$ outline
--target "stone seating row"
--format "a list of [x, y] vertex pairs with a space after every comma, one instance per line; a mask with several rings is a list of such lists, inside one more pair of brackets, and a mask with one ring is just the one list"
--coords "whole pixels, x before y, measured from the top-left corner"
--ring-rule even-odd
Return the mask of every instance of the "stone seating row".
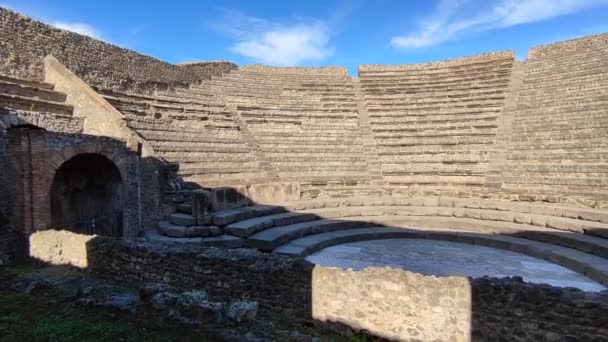
[[0, 125], [2, 130], [27, 123], [52, 131], [72, 133], [81, 133], [83, 128], [83, 119], [73, 116], [74, 107], [65, 103], [67, 95], [53, 90], [54, 86], [50, 84], [21, 79], [0, 75]]
[[602, 99], [608, 88], [608, 78], [604, 72], [608, 64], [604, 57], [608, 49], [605, 40], [592, 38], [584, 40], [560, 43], [564, 46], [578, 46], [584, 43], [594, 45], [590, 51], [586, 46], [580, 49], [549, 49], [542, 47], [531, 50], [518, 96], [509, 151], [503, 173], [503, 192], [531, 192], [551, 194], [564, 193], [601, 198], [608, 194], [605, 169], [604, 155], [608, 150], [604, 137], [608, 123], [605, 113], [607, 105]]
[[275, 253], [303, 257], [317, 251], [334, 245], [352, 242], [370, 240], [400, 238], [431, 239], [473, 244], [502, 249], [528, 255], [552, 262], [573, 270], [605, 285], [608, 285], [608, 263], [606, 259], [567, 247], [557, 246], [552, 242], [548, 243], [536, 241], [532, 239], [493, 235], [460, 230], [431, 229], [412, 228], [409, 224], [405, 223], [406, 228], [386, 227], [387, 226], [359, 228], [333, 231], [303, 237], [292, 241], [274, 250]]
[[[304, 256], [333, 244], [362, 240], [386, 238], [421, 238], [440, 239], [477, 244], [510, 250], [538, 257], [566, 266], [603, 283], [608, 284], [608, 239], [608, 212], [599, 209], [571, 207], [546, 203], [535, 203], [467, 198], [433, 197], [392, 197], [361, 197], [318, 199], [288, 203], [281, 205], [257, 205], [212, 213], [211, 220], [214, 226], [223, 227], [223, 239], [232, 235], [233, 244], [300, 256]], [[365, 234], [353, 239], [347, 231], [354, 229], [366, 229]]]

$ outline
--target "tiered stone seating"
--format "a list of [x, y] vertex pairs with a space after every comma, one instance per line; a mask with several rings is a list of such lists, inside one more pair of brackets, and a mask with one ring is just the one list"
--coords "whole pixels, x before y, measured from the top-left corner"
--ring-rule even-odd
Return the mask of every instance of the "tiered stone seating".
[[243, 68], [193, 88], [202, 91], [211, 91], [219, 95], [235, 108], [237, 114], [243, 121], [259, 147], [266, 160], [272, 165], [281, 180], [301, 180], [304, 193], [315, 188], [331, 188], [336, 191], [345, 190], [354, 185], [366, 185], [369, 180], [365, 157], [362, 153], [362, 147], [356, 102], [354, 97], [353, 86], [344, 69], [339, 68], [317, 69], [293, 68], [278, 68], [254, 66]]
[[359, 80], [381, 163], [383, 177], [388, 186], [424, 190], [442, 189], [474, 191], [483, 185], [491, 148], [494, 143], [498, 126], [497, 120], [501, 113], [515, 56], [510, 52], [498, 52], [490, 54], [467, 57], [448, 61], [413, 65], [383, 66], [368, 65], [359, 67]]
[[52, 84], [36, 82], [28, 80], [18, 79], [0, 75], [0, 131], [9, 127], [27, 124], [33, 125], [53, 131], [72, 133], [78, 133], [82, 132], [83, 123], [81, 119], [73, 116], [73, 107], [65, 103], [66, 99], [66, 94], [54, 91]]
[[608, 34], [548, 45], [531, 49], [526, 63], [522, 86], [520, 90], [515, 113], [507, 163], [503, 171], [503, 190], [511, 193], [537, 195], [542, 194], [589, 198], [606, 202], [608, 198], [608, 142], [607, 137], [608, 128]]
[[438, 239], [477, 244], [519, 252], [548, 260], [563, 265], [608, 285], [608, 213], [595, 209], [570, 207], [558, 205], [469, 198], [432, 197], [405, 197], [386, 196], [382, 197], [359, 197], [307, 200], [275, 206], [256, 206], [215, 213], [211, 216], [213, 223], [223, 229], [223, 233], [243, 239], [242, 244], [263, 250], [287, 254], [303, 256], [332, 245], [354, 241], [387, 238], [421, 238]]
[[223, 104], [213, 97], [189, 93], [187, 90], [161, 93], [154, 96], [122, 93], [99, 90], [108, 101], [126, 116], [129, 126], [149, 142], [154, 150], [155, 155], [171, 162], [180, 163], [179, 175], [188, 181], [193, 181], [205, 186], [224, 186], [268, 181], [267, 176], [261, 169], [250, 146], [244, 139], [232, 115]]

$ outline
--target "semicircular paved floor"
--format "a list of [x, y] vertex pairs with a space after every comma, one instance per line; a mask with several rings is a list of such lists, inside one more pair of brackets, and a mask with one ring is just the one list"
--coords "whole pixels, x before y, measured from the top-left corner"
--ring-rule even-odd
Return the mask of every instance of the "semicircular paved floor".
[[513, 252], [481, 246], [445, 241], [418, 239], [387, 239], [356, 242], [332, 246], [311, 255], [306, 259], [321, 266], [361, 269], [371, 266], [385, 266], [396, 267], [427, 275], [450, 276], [449, 275], [478, 277], [489, 276], [496, 277], [521, 276], [525, 281], [535, 283], [543, 283], [563, 287], [575, 287], [587, 291], [601, 291], [607, 289], [604, 286], [578, 273], [558, 265], [536, 258]]

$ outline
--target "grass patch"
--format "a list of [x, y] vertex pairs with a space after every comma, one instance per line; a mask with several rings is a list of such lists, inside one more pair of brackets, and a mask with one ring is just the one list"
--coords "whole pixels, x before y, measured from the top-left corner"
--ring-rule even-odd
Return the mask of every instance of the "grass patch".
[[[59, 341], [63, 342], [74, 341], [82, 342], [89, 341], [211, 341], [202, 333], [197, 330], [163, 326], [156, 318], [139, 315], [133, 315], [109, 309], [77, 305], [61, 291], [57, 289], [38, 291], [34, 294], [26, 294], [7, 289], [9, 284], [17, 279], [13, 278], [17, 274], [30, 273], [30, 268], [5, 272], [0, 282], [0, 341], [20, 342], [29, 341]], [[6, 270], [0, 269], [0, 273]]]

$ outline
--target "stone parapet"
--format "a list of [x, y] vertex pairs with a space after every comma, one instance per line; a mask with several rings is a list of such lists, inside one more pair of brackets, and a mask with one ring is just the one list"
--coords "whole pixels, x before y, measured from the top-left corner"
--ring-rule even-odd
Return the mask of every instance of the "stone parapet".
[[392, 65], [374, 65], [370, 64], [366, 65], [360, 65], [358, 68], [359, 73], [366, 72], [376, 72], [399, 71], [410, 71], [439, 69], [469, 65], [480, 63], [484, 63], [503, 59], [506, 60], [514, 60], [514, 52], [510, 51], [500, 51], [452, 59], [451, 60], [414, 64]]

